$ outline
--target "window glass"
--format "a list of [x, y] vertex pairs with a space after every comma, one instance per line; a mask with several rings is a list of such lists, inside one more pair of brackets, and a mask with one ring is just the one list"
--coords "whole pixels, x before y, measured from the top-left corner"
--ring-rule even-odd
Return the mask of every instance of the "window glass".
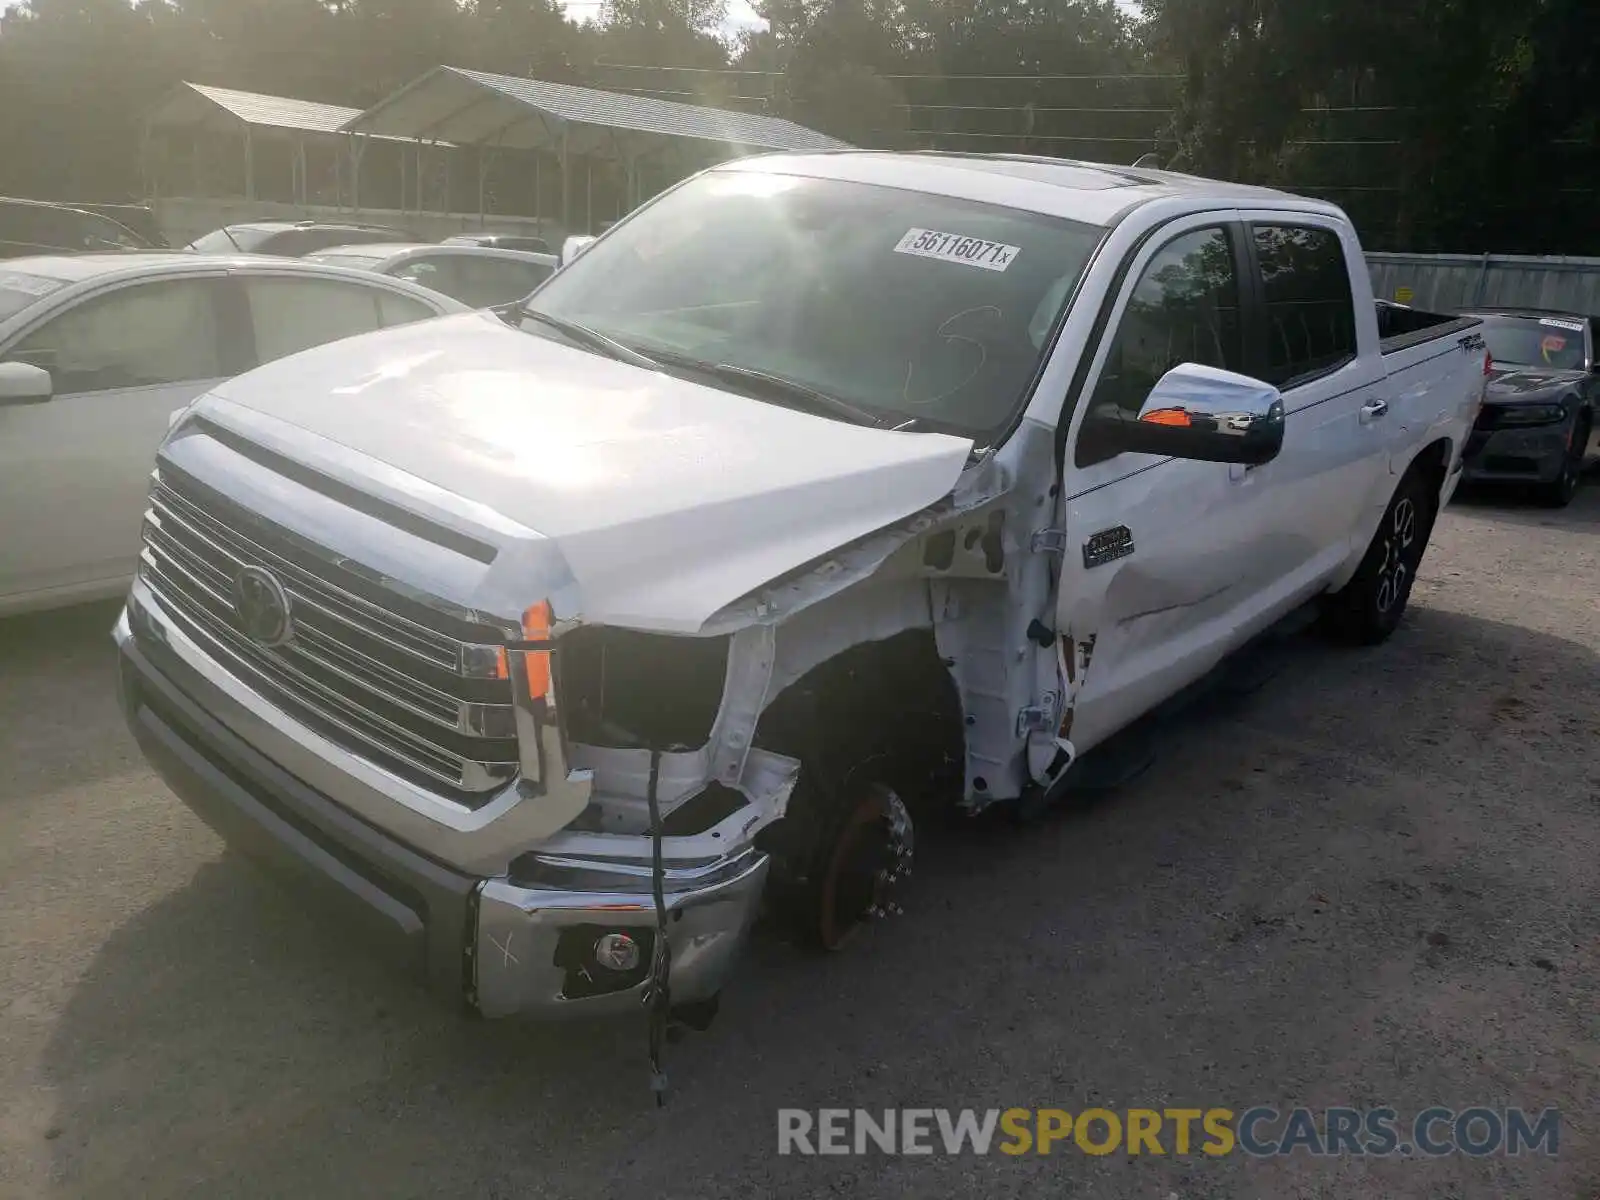
[[1129, 299], [1093, 397], [1093, 406], [1114, 405], [1137, 417], [1156, 383], [1174, 367], [1190, 363], [1237, 371], [1243, 368], [1237, 271], [1230, 241], [1225, 229], [1209, 228], [1185, 234], [1164, 246], [1146, 266]]
[[1305, 376], [1328, 371], [1356, 357], [1355, 314], [1349, 271], [1339, 236], [1331, 230], [1310, 227], [1256, 226], [1254, 234], [1263, 283], [1266, 321], [1267, 368], [1261, 377], [1279, 387]]
[[257, 252], [273, 236], [270, 230], [255, 229], [244, 227], [225, 227], [202, 236], [188, 244], [188, 249], [203, 253], [226, 254], [249, 253]]
[[308, 261], [363, 270], [374, 270], [383, 260], [382, 256], [337, 253], [332, 252], [320, 252], [306, 256]]
[[[646, 206], [547, 280], [534, 301], [537, 310], [590, 327], [691, 373], [701, 367], [732, 366], [802, 384], [899, 424], [910, 417], [982, 438], [1003, 429], [1032, 384], [1053, 326], [1105, 230], [1016, 208], [850, 181], [727, 170], [704, 174]], [[531, 320], [522, 327], [537, 336], [558, 336]]]
[[246, 279], [258, 362], [264, 363], [336, 340], [376, 330], [384, 324], [379, 304], [379, 290], [349, 283], [314, 279], [257, 277]]
[[430, 319], [439, 315], [434, 309], [416, 299], [381, 290], [378, 294], [378, 301], [383, 327], [389, 327]]
[[6, 358], [35, 364], [51, 372], [57, 395], [215, 379], [225, 374], [219, 362], [218, 333], [213, 285], [205, 280], [155, 281], [92, 298], [45, 323], [12, 349]]
[[411, 259], [387, 272], [393, 276], [413, 282], [448, 295], [455, 295], [454, 265], [452, 261], [441, 257], [422, 257]]
[[0, 266], [0, 321], [6, 320], [65, 286], [66, 281], [55, 278], [7, 270]]
[[1494, 363], [1507, 366], [1529, 366], [1581, 371], [1585, 369], [1584, 325], [1582, 318], [1485, 316], [1481, 329]]
[[479, 256], [456, 256], [450, 261], [454, 276], [450, 288], [440, 288], [459, 300], [474, 307], [485, 307], [513, 302], [527, 296], [550, 275], [551, 269], [536, 263]]

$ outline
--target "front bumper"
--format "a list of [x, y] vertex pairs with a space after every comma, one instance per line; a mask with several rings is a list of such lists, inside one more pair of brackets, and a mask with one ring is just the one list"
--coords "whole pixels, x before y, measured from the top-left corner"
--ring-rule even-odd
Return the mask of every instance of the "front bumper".
[[1566, 422], [1552, 425], [1506, 428], [1488, 432], [1476, 431], [1469, 437], [1465, 458], [1465, 479], [1470, 482], [1551, 482], [1558, 478], [1567, 461], [1574, 425], [1570, 418]]
[[[435, 991], [491, 1017], [525, 1014], [547, 1018], [639, 1011], [647, 988], [641, 972], [596, 995], [588, 973], [576, 988], [571, 946], [603, 931], [633, 932], [647, 946], [657, 923], [652, 900], [610, 860], [561, 861], [573, 887], [525, 886], [511, 877], [483, 878], [442, 865], [359, 818], [261, 754], [215, 717], [222, 694], [166, 643], [157, 618], [139, 609], [134, 617], [149, 636], [134, 637], [127, 610], [116, 624], [121, 699], [127, 721], [146, 757], [176, 794], [228, 842], [276, 873], [288, 875], [297, 894], [334, 904], [363, 928], [366, 943], [424, 977]], [[666, 890], [674, 1001], [685, 1004], [717, 994], [745, 942], [759, 905], [768, 867], [766, 856], [747, 850], [722, 860], [699, 864], [690, 884], [679, 877]], [[585, 888], [582, 881], [620, 879], [624, 887]]]

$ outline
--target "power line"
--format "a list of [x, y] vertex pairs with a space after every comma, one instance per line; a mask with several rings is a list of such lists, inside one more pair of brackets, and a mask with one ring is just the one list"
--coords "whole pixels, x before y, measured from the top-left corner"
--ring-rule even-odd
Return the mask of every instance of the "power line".
[[986, 139], [990, 140], [1085, 143], [1120, 143], [1144, 145], [1172, 143], [1172, 139], [1154, 135], [1147, 137], [1110, 137], [1013, 133], [995, 133], [920, 129], [896, 130], [876, 129], [869, 132], [875, 136], [912, 136], [937, 138], [952, 137]]
[[1019, 81], [1026, 82], [1067, 81], [1091, 82], [1142, 80], [1185, 80], [1187, 76], [1179, 74], [1131, 73], [1096, 75], [1043, 74], [1037, 75], [1017, 74], [984, 75], [974, 74], [884, 74], [880, 78], [897, 81], [918, 80], [993, 82]]
[[[1094, 75], [1048, 74], [967, 74], [922, 73], [880, 74], [883, 79], [895, 81], [928, 80], [951, 82], [998, 82], [1013, 81], [1032, 82], [1065, 81], [1184, 80], [1187, 76], [1180, 74], [1131, 73]], [[786, 71], [733, 68], [709, 68], [597, 61], [595, 65], [609, 69], [657, 71], [721, 75], [783, 77]]]
[[1092, 114], [1123, 113], [1154, 115], [1173, 115], [1177, 110], [1173, 108], [1120, 107], [1096, 108], [1041, 106], [1002, 106], [935, 104], [914, 104], [906, 103], [893, 106], [901, 109], [935, 111], [987, 112]]

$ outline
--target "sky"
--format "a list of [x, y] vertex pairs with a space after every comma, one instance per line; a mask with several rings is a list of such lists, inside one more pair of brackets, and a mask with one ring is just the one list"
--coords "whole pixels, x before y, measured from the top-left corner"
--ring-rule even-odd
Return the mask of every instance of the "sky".
[[[731, 32], [762, 24], [748, 0], [730, 0], [728, 24]], [[562, 0], [575, 19], [582, 20], [596, 15], [601, 7], [604, 0]], [[1119, 6], [1131, 14], [1137, 15], [1138, 0], [1117, 0]], [[20, 0], [0, 0], [0, 12], [4, 10]]]
[[[763, 24], [748, 0], [729, 0], [728, 27], [730, 32]], [[562, 0], [570, 14], [577, 20], [587, 19], [597, 14], [604, 0]], [[1131, 15], [1138, 16], [1138, 0], [1117, 0], [1118, 6]], [[7, 0], [0, 0], [0, 7], [4, 6]]]

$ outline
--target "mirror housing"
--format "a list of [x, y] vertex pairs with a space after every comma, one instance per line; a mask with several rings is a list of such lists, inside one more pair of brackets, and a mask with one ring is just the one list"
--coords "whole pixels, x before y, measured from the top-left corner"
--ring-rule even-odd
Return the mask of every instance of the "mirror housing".
[[33, 364], [13, 361], [0, 363], [0, 407], [38, 404], [50, 401], [53, 397], [53, 379], [48, 371]]
[[1274, 386], [1248, 376], [1188, 362], [1170, 370], [1150, 393], [1136, 420], [1121, 409], [1109, 405], [1088, 414], [1081, 437], [1109, 454], [1132, 452], [1189, 460], [1260, 466], [1275, 459], [1282, 450], [1286, 416], [1281, 394]]
[[574, 235], [566, 238], [563, 243], [559, 257], [559, 267], [565, 267], [588, 248], [597, 238], [591, 235]]

